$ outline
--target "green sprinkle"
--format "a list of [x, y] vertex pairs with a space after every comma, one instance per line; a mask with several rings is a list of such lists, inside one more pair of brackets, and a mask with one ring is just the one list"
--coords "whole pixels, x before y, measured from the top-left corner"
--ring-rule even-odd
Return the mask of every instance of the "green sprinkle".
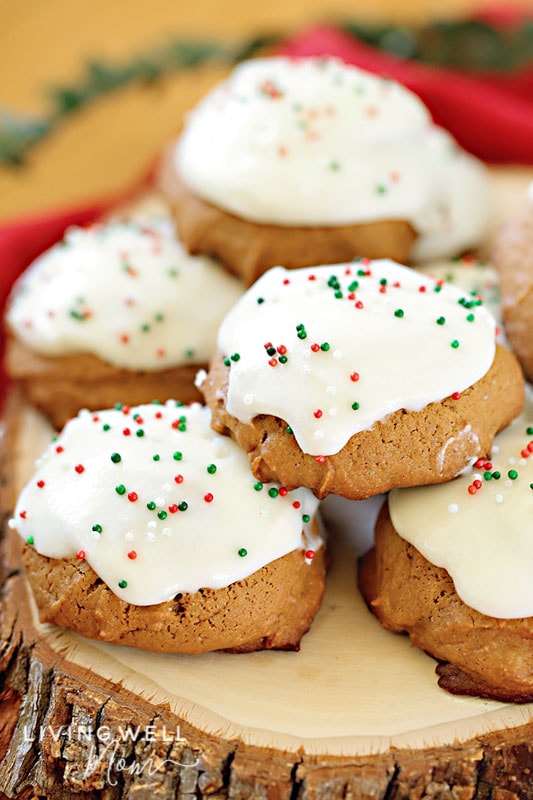
[[140, 428], [136, 432], [136, 436], [140, 438], [144, 437], [144, 430]]
[[27, 544], [30, 545], [34, 545], [34, 538], [33, 536], [29, 536], [26, 540]]
[[471, 313], [467, 315], [466, 318], [467, 321], [471, 322], [475, 321], [475, 315], [472, 313]]
[[494, 471], [492, 474], [493, 479], [498, 480], [500, 479], [501, 475], [502, 474], [498, 471]]
[[192, 358], [194, 355], [194, 349], [190, 348], [189, 348], [185, 350], [185, 356], [188, 358]]
[[217, 469], [217, 466], [214, 464], [212, 463], [207, 466], [207, 471], [209, 474], [213, 474], [216, 473]]
[[273, 487], [268, 490], [268, 493], [271, 498], [276, 498], [279, 494], [279, 492], [277, 488]]
[[164, 314], [160, 312], [159, 312], [154, 317], [157, 322], [160, 322], [164, 320]]
[[188, 503], [185, 501], [183, 501], [178, 504], [178, 507], [180, 511], [186, 511], [188, 508]]
[[157, 461], [156, 462], [160, 460], [160, 455], [158, 454], [154, 454], [152, 457], [153, 461]]
[[229, 367], [231, 364], [231, 363], [230, 359], [226, 357], [223, 362], [225, 366]]
[[303, 340], [307, 338], [307, 334], [305, 330], [301, 330], [297, 333], [298, 339], [299, 337], [302, 341]]
[[278, 359], [281, 364], [283, 364], [287, 363], [288, 359], [289, 358], [285, 355], [280, 355]]
[[490, 471], [486, 471], [484, 474], [484, 479], [487, 480], [491, 480], [493, 476], [491, 472]]
[[272, 346], [271, 346], [267, 348], [266, 351], [269, 356], [274, 356], [276, 353], [276, 348]]
[[440, 316], [436, 321], [437, 324], [442, 326], [443, 325], [446, 323], [446, 320], [444, 316]]
[[116, 402], [118, 403], [115, 403], [114, 408], [116, 410], [122, 410], [123, 405], [124, 404]]
[[183, 457], [183, 455], [181, 451], [175, 451], [173, 454], [173, 459], [177, 461], [181, 461]]
[[102, 533], [103, 528], [102, 527], [100, 524], [94, 524], [92, 527], [92, 531], [99, 532], [97, 533]]
[[106, 423], [102, 426], [103, 430], [104, 431], [109, 431], [111, 427], [109, 424]]
[[508, 476], [511, 480], [515, 480], [518, 476], [518, 472], [516, 470], [512, 469], [508, 471]]
[[340, 290], [336, 290], [338, 291], [335, 291], [334, 295], [336, 299], [342, 299], [343, 297], [343, 292]]
[[150, 510], [155, 510], [156, 506], [156, 503], [153, 501], [149, 501], [146, 505], [147, 509]]
[[530, 489], [532, 489], [533, 491], [533, 483], [530, 484]]
[[452, 348], [456, 349], [458, 348], [460, 343], [459, 342], [457, 339], [455, 339], [450, 343]]
[[329, 168], [332, 171], [339, 171], [340, 169], [340, 163], [335, 161], [330, 163]]
[[400, 318], [404, 317], [404, 313], [403, 309], [399, 308], [397, 309], [396, 309], [394, 313], [395, 317]]
[[302, 521], [305, 523], [309, 523], [311, 518], [310, 515], [306, 514], [303, 514], [302, 517]]
[[110, 458], [113, 463], [117, 463], [121, 462], [122, 459], [120, 454], [116, 452], [112, 454]]
[[115, 487], [115, 490], [118, 495], [124, 495], [126, 492], [126, 486], [125, 488], [124, 484], [120, 484]]
[[357, 290], [359, 287], [359, 283], [356, 279], [349, 284], [348, 289], [349, 292], [353, 292]]
[[248, 551], [244, 548], [240, 548], [238, 551], [238, 555], [241, 557], [246, 557], [248, 553]]
[[150, 329], [150, 325], [146, 323], [142, 325], [141, 326], [141, 331], [144, 332], [148, 332]]
[[158, 511], [157, 515], [160, 520], [165, 520], [167, 517], [167, 513], [165, 510], [162, 510]]
[[385, 194], [387, 190], [385, 185], [383, 184], [379, 184], [376, 188], [377, 193], [381, 194]]
[[385, 278], [381, 278], [379, 282], [381, 286], [386, 286], [387, 284], [387, 279]]
[[118, 582], [118, 584], [119, 588], [123, 589], [127, 587], [128, 585], [127, 581], [123, 579]]
[[76, 310], [70, 310], [69, 314], [71, 318], [72, 318], [78, 321], [84, 321], [85, 317], [83, 313], [81, 313]]
[[358, 402], [353, 402], [351, 406], [352, 410], [358, 410], [360, 407], [360, 403]]
[[533, 425], [532, 427], [528, 427], [526, 430], [526, 434], [529, 436], [533, 436]]
[[240, 355], [239, 353], [235, 353], [230, 356], [230, 357], [232, 361], [236, 362], [240, 360]]
[[261, 491], [263, 488], [263, 483], [259, 482], [255, 482], [253, 486], [254, 490], [259, 491]]
[[320, 347], [321, 350], [326, 352], [329, 351], [330, 347], [330, 344], [327, 342], [325, 342], [321, 344]]
[[286, 433], [292, 435], [293, 433], [293, 431], [291, 427], [289, 426], [287, 426], [285, 430]]
[[262, 297], [258, 297], [256, 302], [258, 303], [256, 304], [263, 304], [264, 302], [264, 298]]
[[433, 291], [437, 293], [441, 292], [442, 290], [442, 285], [438, 284], [434, 286]]

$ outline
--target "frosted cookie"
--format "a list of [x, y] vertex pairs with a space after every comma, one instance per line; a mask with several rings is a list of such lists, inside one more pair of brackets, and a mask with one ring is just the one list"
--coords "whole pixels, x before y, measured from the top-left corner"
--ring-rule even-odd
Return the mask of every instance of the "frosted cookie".
[[533, 185], [531, 186], [529, 203], [521, 215], [510, 221], [501, 229], [494, 246], [493, 258], [500, 277], [504, 321], [506, 334], [519, 360], [528, 379], [533, 382]]
[[278, 480], [287, 487], [305, 485], [321, 497], [332, 493], [359, 500], [395, 487], [444, 482], [489, 452], [494, 434], [522, 410], [524, 381], [513, 353], [495, 344], [495, 319], [483, 308], [482, 301], [447, 284], [390, 261], [380, 260], [288, 271], [280, 267], [268, 271], [235, 305], [222, 322], [218, 335], [218, 354], [200, 387], [213, 413], [213, 427], [234, 437], [248, 453], [253, 473], [261, 480]]
[[23, 556], [41, 619], [93, 638], [156, 651], [194, 653], [223, 649], [245, 651], [268, 648], [297, 649], [319, 606], [324, 588], [324, 547], [317, 520], [317, 500], [305, 488], [290, 493], [278, 485], [258, 483], [251, 475], [246, 457], [235, 443], [211, 430], [209, 410], [197, 403], [183, 408], [174, 401], [93, 412], [85, 411], [70, 421], [40, 459], [35, 474], [21, 492], [10, 524], [26, 542]]
[[442, 662], [437, 669], [440, 685], [452, 693], [477, 695], [503, 701], [528, 702], [533, 700], [533, 585], [531, 579], [533, 567], [533, 404], [530, 399], [523, 414], [495, 439], [491, 455], [481, 459], [459, 478], [445, 485], [393, 491], [389, 496], [389, 511], [385, 508], [377, 522], [375, 549], [363, 560], [360, 572], [360, 584], [367, 603], [386, 629], [409, 634], [412, 642]]
[[486, 169], [481, 163], [461, 150], [447, 132], [435, 126], [420, 99], [402, 86], [332, 58], [293, 59], [274, 56], [241, 63], [225, 81], [215, 87], [187, 116], [181, 136], [169, 149], [161, 169], [161, 187], [174, 208], [179, 232], [190, 251], [214, 254], [249, 284], [271, 266], [282, 264], [288, 268], [345, 261], [357, 256], [389, 257], [404, 263], [454, 255], [481, 243], [492, 215]]
[[186, 402], [201, 399], [193, 384], [196, 373], [212, 356], [219, 321], [243, 291], [240, 283], [209, 258], [189, 256], [174, 236], [172, 226], [159, 220], [150, 227], [133, 222], [114, 222], [67, 230], [64, 240], [39, 257], [18, 280], [10, 296], [6, 319], [9, 334], [6, 357], [7, 373], [21, 385], [29, 400], [59, 427], [82, 408], [102, 408], [124, 400], [132, 404], [175, 396]]

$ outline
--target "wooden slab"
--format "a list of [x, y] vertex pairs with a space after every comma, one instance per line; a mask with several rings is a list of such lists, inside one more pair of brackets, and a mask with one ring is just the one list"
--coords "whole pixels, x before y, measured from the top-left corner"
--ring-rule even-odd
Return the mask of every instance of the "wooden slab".
[[[7, 797], [94, 798], [223, 798], [412, 798], [523, 800], [533, 797], [533, 705], [511, 705], [449, 695], [437, 687], [434, 661], [400, 637], [383, 631], [361, 601], [356, 585], [357, 556], [368, 546], [380, 498], [359, 503], [329, 497], [322, 506], [334, 554], [325, 601], [298, 653], [266, 652], [238, 655], [219, 653], [196, 656], [159, 655], [96, 642], [39, 623], [19, 560], [20, 541], [6, 529], [17, 492], [33, 471], [34, 459], [48, 442], [52, 432], [40, 416], [26, 409], [20, 425], [7, 424], [12, 412], [6, 412], [0, 452], [0, 499], [3, 512], [1, 630], [0, 669], [3, 675], [0, 715], [0, 789]], [[523, 202], [524, 172], [502, 182], [515, 203]]]

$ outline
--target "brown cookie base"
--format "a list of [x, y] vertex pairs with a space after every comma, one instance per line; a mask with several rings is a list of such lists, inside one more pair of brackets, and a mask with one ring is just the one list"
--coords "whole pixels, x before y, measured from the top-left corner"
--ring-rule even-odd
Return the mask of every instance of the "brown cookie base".
[[[273, 416], [259, 415], [249, 424], [241, 423], [226, 411], [229, 370], [220, 356], [214, 360], [201, 390], [212, 411], [212, 423], [215, 430], [232, 436], [248, 454], [253, 474], [261, 481], [278, 481], [288, 489], [305, 486], [322, 498], [331, 492], [352, 499], [364, 499], [394, 488], [439, 483], [452, 479], [475, 458], [488, 455], [494, 435], [520, 413], [523, 404], [524, 384], [519, 364], [513, 353], [498, 345], [493, 365], [485, 376], [462, 394], [458, 401], [450, 398], [429, 405], [419, 412], [396, 411], [367, 430], [354, 435], [338, 453], [318, 460], [316, 456], [303, 453], [292, 435], [286, 432], [287, 422]], [[469, 425], [473, 436], [466, 438], [460, 434]]]
[[172, 207], [179, 235], [191, 254], [208, 254], [220, 260], [228, 270], [240, 276], [246, 285], [250, 285], [268, 269], [278, 265], [293, 268], [350, 261], [355, 257], [390, 258], [401, 263], [409, 263], [416, 234], [409, 222], [390, 220], [355, 225], [302, 227], [255, 223], [241, 218], [203, 200], [188, 189], [179, 178], [166, 155], [160, 170], [159, 187]]
[[203, 402], [203, 398], [194, 385], [196, 374], [205, 365], [193, 364], [155, 371], [137, 371], [118, 369], [89, 354], [83, 354], [58, 357], [45, 357], [35, 353], [13, 338], [9, 338], [6, 347], [6, 369], [9, 376], [16, 381], [31, 404], [47, 416], [55, 427], [59, 429], [82, 408], [97, 410], [112, 407], [118, 402], [125, 402], [129, 405], [133, 405], [172, 398], [187, 403], [195, 401]]
[[196, 654], [218, 650], [246, 652], [264, 649], [298, 650], [301, 638], [308, 629], [320, 606], [325, 584], [325, 547], [318, 550], [312, 562], [307, 564], [302, 551], [294, 551], [265, 566], [247, 578], [222, 589], [202, 589], [193, 594], [178, 594], [173, 600], [152, 606], [137, 606], [121, 601], [85, 562], [74, 559], [51, 559], [37, 553], [34, 548], [24, 545], [23, 559], [42, 622], [50, 622], [90, 638], [157, 652]]
[[510, 222], [501, 230], [494, 247], [493, 259], [499, 274], [504, 320], [506, 334], [529, 380], [533, 382], [533, 202], [530, 208], [518, 218]]
[[410, 544], [399, 536], [394, 529], [386, 503], [377, 520], [375, 546], [362, 560], [359, 572], [359, 585], [365, 600], [384, 628], [399, 633], [408, 633], [411, 642], [441, 662], [437, 668], [440, 686], [453, 694], [477, 696], [507, 702], [529, 702], [533, 700], [533, 618], [501, 619], [486, 616], [464, 604], [455, 591], [453, 582], [447, 571], [430, 563]]

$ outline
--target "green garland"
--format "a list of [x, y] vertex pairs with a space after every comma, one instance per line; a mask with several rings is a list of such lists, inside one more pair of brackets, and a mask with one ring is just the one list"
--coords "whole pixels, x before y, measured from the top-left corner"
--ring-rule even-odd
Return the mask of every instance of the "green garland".
[[[55, 87], [49, 92], [50, 110], [45, 116], [35, 119], [19, 116], [8, 110], [0, 110], [0, 164], [21, 165], [32, 146], [59, 126], [69, 115], [91, 103], [99, 97], [132, 83], [151, 83], [170, 73], [199, 66], [208, 62], [232, 65], [282, 41], [283, 35], [277, 34], [252, 39], [232, 46], [212, 41], [176, 39], [167, 47], [138, 56], [126, 63], [118, 64], [95, 62], [88, 64], [81, 80], [77, 84]], [[345, 22], [341, 27], [364, 42], [387, 52], [439, 66], [459, 69], [465, 72], [494, 71], [509, 72], [533, 64], [533, 18], [518, 25], [500, 28], [475, 20], [438, 23], [419, 28], [366, 25]]]

